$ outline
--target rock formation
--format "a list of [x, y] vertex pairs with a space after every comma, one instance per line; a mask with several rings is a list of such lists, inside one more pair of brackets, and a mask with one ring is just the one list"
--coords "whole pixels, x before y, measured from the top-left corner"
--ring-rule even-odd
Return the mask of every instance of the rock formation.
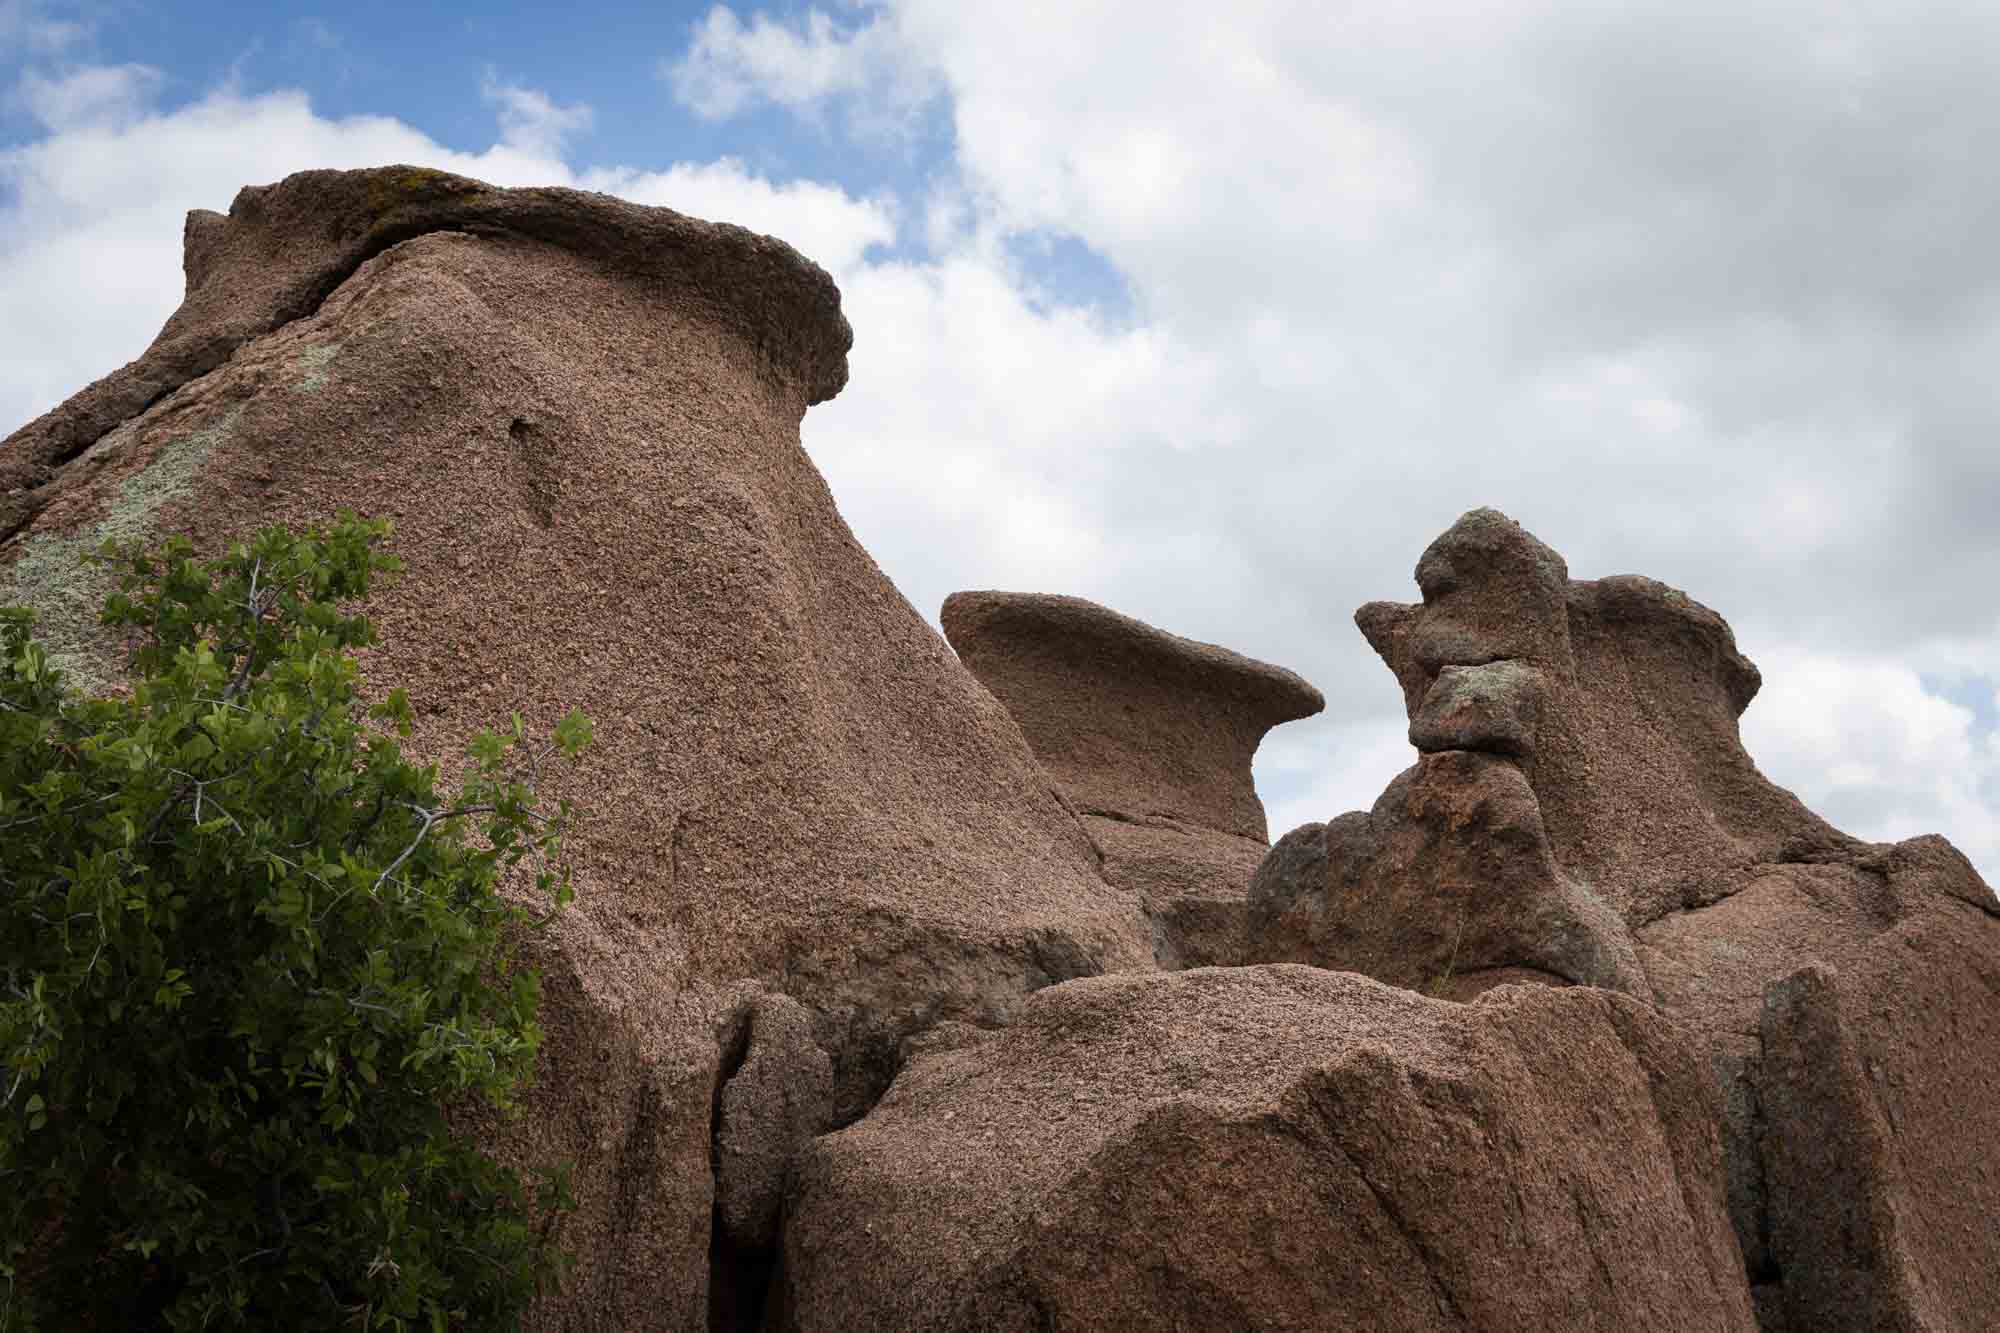
[[861, 1123], [818, 1140], [802, 1166], [785, 1247], [783, 1330], [893, 1329], [941, 1333], [1058, 1329], [1736, 1330], [1755, 1328], [1722, 1190], [1717, 1100], [1696, 1045], [1642, 1004], [1605, 991], [1502, 988], [1467, 1006], [1434, 1001], [1353, 975], [1302, 967], [1254, 967], [1078, 981], [1038, 993], [1007, 1031], [916, 1055], [882, 1103]]
[[1352, 970], [1461, 999], [1505, 980], [1608, 987], [1635, 995], [1705, 1041], [1723, 1097], [1731, 1210], [1767, 1326], [1800, 1329], [1971, 1328], [2000, 1303], [2000, 1238], [1973, 1219], [2000, 1211], [2000, 1173], [1967, 1167], [2000, 1130], [1999, 903], [1963, 857], [1938, 837], [1874, 846], [1839, 833], [1761, 775], [1741, 747], [1736, 722], [1761, 683], [1720, 616], [1676, 590], [1637, 576], [1573, 582], [1561, 557], [1501, 513], [1469, 512], [1425, 552], [1416, 570], [1422, 604], [1369, 603], [1355, 620], [1401, 683], [1420, 759], [1373, 806], [1288, 835], [1252, 881], [1250, 957]]
[[118, 647], [94, 623], [107, 585], [76, 558], [104, 538], [189, 534], [203, 556], [272, 522], [305, 528], [345, 508], [394, 517], [407, 575], [370, 596], [382, 644], [360, 655], [371, 699], [405, 686], [419, 717], [406, 751], [452, 775], [470, 737], [517, 709], [540, 732], [574, 707], [597, 719], [597, 746], [541, 788], [576, 805], [576, 903], [524, 946], [543, 976], [543, 1062], [518, 1121], [456, 1107], [456, 1127], [516, 1161], [570, 1160], [580, 1206], [559, 1235], [580, 1265], [531, 1322], [541, 1330], [1212, 1328], [1950, 1330], [1985, 1327], [2000, 1304], [2000, 919], [1991, 891], [1942, 838], [1867, 845], [1830, 827], [1755, 771], [1735, 729], [1759, 682], [1718, 615], [1645, 578], [1571, 581], [1560, 557], [1497, 512], [1469, 513], [1423, 555], [1420, 605], [1369, 604], [1356, 619], [1403, 686], [1419, 760], [1373, 806], [1267, 840], [1248, 765], [1264, 730], [1322, 704], [1297, 676], [1067, 598], [961, 593], [943, 611], [955, 657], [856, 544], [797, 440], [803, 412], [842, 388], [850, 333], [828, 276], [777, 240], [572, 190], [502, 190], [432, 171], [303, 172], [187, 222], [188, 298], [147, 353], [0, 443], [0, 604], [26, 603], [74, 683], [119, 689]]
[[[703, 1328], [711, 1246], [751, 1251], [774, 1231], [772, 1145], [812, 1122], [822, 1070], [797, 1029], [755, 997], [783, 992], [806, 1009], [811, 1040], [831, 1063], [825, 1123], [851, 1121], [889, 1081], [904, 1037], [945, 1018], [997, 1026], [1036, 988], [1080, 974], [1153, 967], [1150, 929], [1136, 895], [1102, 880], [1094, 851], [1008, 717], [859, 548], [797, 440], [802, 413], [842, 388], [851, 333], [828, 275], [777, 240], [581, 191], [502, 189], [428, 170], [301, 173], [239, 194], [227, 216], [196, 211], [186, 225], [187, 299], [146, 354], [0, 443], [0, 603], [28, 602], [82, 683], [115, 684], [117, 655], [92, 632], [104, 589], [75, 560], [104, 536], [188, 533], [205, 556], [265, 525], [326, 523], [341, 506], [393, 517], [406, 575], [369, 602], [383, 643], [361, 656], [372, 697], [404, 685], [420, 718], [407, 752], [454, 775], [469, 737], [517, 710], [542, 733], [574, 706], [597, 719], [597, 745], [543, 792], [572, 798], [586, 819], [572, 839], [578, 900], [536, 950], [546, 980], [544, 1069], [521, 1122], [480, 1127], [509, 1152], [574, 1157], [581, 1208], [563, 1237], [582, 1257], [569, 1294], [544, 1327]], [[800, 1108], [758, 1129], [725, 1085], [740, 1073], [765, 1090], [796, 1080]], [[734, 1124], [763, 1145], [717, 1201], [710, 1160]]]
[[963, 663], [1006, 706], [1091, 838], [1109, 882], [1142, 893], [1157, 924], [1160, 961], [1169, 968], [1241, 962], [1247, 884], [1268, 849], [1266, 818], [1252, 781], [1251, 762], [1264, 734], [1277, 724], [1318, 713], [1325, 705], [1320, 692], [1293, 673], [1222, 648], [1172, 635], [1078, 597], [984, 591], [954, 593], [942, 607], [941, 626]]

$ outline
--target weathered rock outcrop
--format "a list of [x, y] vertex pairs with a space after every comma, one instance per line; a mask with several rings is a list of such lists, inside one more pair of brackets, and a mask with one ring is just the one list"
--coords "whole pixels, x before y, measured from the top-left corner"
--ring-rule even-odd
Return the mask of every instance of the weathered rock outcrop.
[[[543, 795], [572, 797], [585, 818], [571, 839], [578, 897], [535, 956], [547, 976], [545, 1067], [521, 1124], [487, 1129], [512, 1150], [575, 1156], [581, 1208], [563, 1237], [582, 1257], [571, 1291], [544, 1327], [702, 1328], [711, 1234], [751, 1251], [773, 1233], [785, 1149], [823, 1114], [839, 1124], [863, 1112], [893, 1074], [902, 1038], [945, 1018], [998, 1025], [1036, 988], [1076, 975], [1152, 966], [1150, 932], [1136, 895], [1104, 883], [1090, 844], [1008, 717], [856, 544], [797, 439], [802, 413], [843, 386], [850, 333], [830, 278], [778, 240], [572, 190], [502, 190], [434, 171], [304, 172], [239, 194], [229, 214], [189, 216], [186, 301], [145, 355], [0, 444], [0, 602], [29, 601], [81, 680], [115, 683], [118, 665], [92, 628], [104, 589], [75, 564], [103, 536], [187, 531], [205, 555], [267, 523], [324, 523], [342, 506], [394, 518], [407, 575], [368, 604], [383, 644], [362, 657], [373, 695], [404, 685], [420, 717], [407, 751], [452, 773], [468, 738], [516, 710], [542, 731], [574, 706], [598, 720], [597, 744], [579, 769], [554, 774]], [[768, 1125], [729, 1093], [731, 1077], [797, 1092], [798, 1105]], [[811, 1015], [805, 1035], [758, 1000], [785, 992]], [[832, 1062], [824, 1108], [819, 1067], [806, 1039]], [[720, 1218], [711, 1166], [725, 1159]]]
[[516, 709], [539, 731], [575, 707], [599, 723], [586, 763], [545, 776], [542, 796], [573, 801], [577, 903], [523, 947], [543, 976], [544, 1063], [519, 1120], [453, 1107], [458, 1127], [517, 1161], [571, 1160], [580, 1207], [561, 1235], [581, 1263], [534, 1323], [545, 1329], [1120, 1328], [1748, 1329], [1983, 1328], [2000, 1301], [2000, 906], [1942, 838], [1868, 845], [1832, 829], [1754, 769], [1735, 729], [1759, 682], [1719, 615], [1645, 578], [1571, 581], [1560, 557], [1497, 512], [1469, 513], [1423, 555], [1420, 605], [1369, 604], [1356, 619], [1403, 686], [1419, 761], [1368, 810], [1293, 831], [1270, 850], [1249, 762], [1266, 729], [1322, 705], [1297, 676], [1067, 598], [961, 593], [943, 611], [955, 657], [859, 549], [797, 441], [801, 415], [844, 383], [850, 333], [828, 276], [776, 240], [574, 190], [510, 190], [404, 167], [292, 176], [187, 222], [188, 298], [147, 353], [0, 444], [0, 603], [26, 602], [75, 683], [118, 688], [117, 648], [94, 623], [108, 582], [76, 559], [104, 538], [188, 533], [204, 556], [266, 524], [320, 524], [342, 507], [394, 518], [407, 576], [370, 599], [382, 645], [361, 655], [371, 699], [404, 686], [419, 716], [406, 750], [451, 772], [471, 736]]
[[1416, 569], [1422, 604], [1368, 603], [1355, 621], [1401, 683], [1419, 750], [1480, 750], [1514, 758], [1532, 783], [1555, 860], [1634, 924], [1715, 899], [1722, 879], [1748, 865], [1817, 859], [1856, 845], [1758, 773], [1738, 739], [1737, 720], [1761, 681], [1720, 616], [1676, 590], [1640, 576], [1573, 582], [1561, 557], [1501, 513], [1475, 509], [1428, 547]]
[[1169, 968], [1240, 962], [1247, 884], [1269, 846], [1265, 815], [1252, 781], [1252, 759], [1266, 731], [1284, 722], [1312, 715], [1325, 707], [1321, 693], [1294, 673], [1212, 645], [1172, 635], [1081, 598], [984, 591], [954, 593], [942, 607], [941, 626], [960, 659], [1017, 719], [1031, 746], [1091, 835], [1108, 881], [1143, 893], [1160, 929], [1158, 952]]
[[1724, 1206], [1716, 1097], [1696, 1044], [1640, 1003], [1595, 989], [1502, 988], [1467, 1006], [1432, 1001], [1349, 974], [1280, 966], [1075, 981], [1037, 994], [1008, 1031], [917, 1055], [868, 1118], [814, 1144], [788, 1222], [781, 1330], [963, 1331], [1073, 1329], [1739, 1330], [1755, 1327], [1739, 1255]]
[[1871, 1329], [1976, 1327], [2000, 1301], [2000, 1238], [1968, 1219], [2000, 1208], [2000, 1174], [1967, 1146], [2000, 1131], [2000, 1030], [1991, 1019], [2000, 946], [2000, 905], [1968, 863], [1940, 838], [1873, 846], [1838, 832], [1760, 774], [1741, 746], [1736, 722], [1761, 683], [1720, 616], [1674, 589], [1636, 576], [1572, 582], [1560, 557], [1502, 514], [1469, 512], [1427, 550], [1417, 568], [1422, 604], [1369, 603], [1355, 620], [1401, 682], [1420, 760], [1373, 807], [1291, 835], [1252, 881], [1251, 957], [1340, 967], [1462, 998], [1503, 979], [1609, 986], [1643, 998], [1705, 1041], [1724, 1100], [1731, 1211], [1768, 1326]]

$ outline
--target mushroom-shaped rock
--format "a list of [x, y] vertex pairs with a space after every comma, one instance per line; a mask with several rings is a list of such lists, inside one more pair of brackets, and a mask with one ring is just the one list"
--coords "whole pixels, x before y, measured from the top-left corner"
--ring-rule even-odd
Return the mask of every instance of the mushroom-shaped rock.
[[[1940, 838], [1867, 845], [1832, 828], [1760, 773], [1742, 747], [1737, 722], [1762, 683], [1720, 615], [1667, 585], [1636, 575], [1571, 581], [1561, 557], [1502, 514], [1483, 509], [1466, 514], [1427, 550], [1416, 569], [1422, 604], [1368, 603], [1355, 620], [1401, 684], [1421, 762], [1393, 783], [1372, 811], [1333, 818], [1318, 836], [1323, 861], [1273, 855], [1254, 880], [1250, 957], [1310, 961], [1411, 985], [1453, 967], [1441, 993], [1468, 993], [1519, 970], [1630, 990], [1705, 1039], [1723, 1098], [1732, 1215], [1763, 1307], [1795, 1328], [1976, 1327], [2000, 1302], [2000, 1236], [1965, 1220], [2000, 1211], [2000, 1173], [1984, 1145], [2000, 1139], [2000, 1028], [1989, 1022], [2000, 964], [2000, 904], [1967, 861]], [[1602, 978], [1586, 975], [1587, 959], [1616, 963]]]
[[852, 334], [830, 277], [783, 242], [736, 227], [562, 188], [504, 189], [442, 171], [403, 165], [360, 171], [310, 171], [239, 191], [228, 215], [193, 209], [184, 225], [185, 298], [146, 352], [9, 437], [0, 449], [0, 540], [21, 529], [53, 495], [46, 488], [59, 468], [164, 395], [226, 363], [240, 346], [313, 313], [369, 259], [407, 241], [431, 234], [485, 231], [534, 240], [606, 263], [631, 283], [655, 279], [702, 306], [702, 317], [731, 330], [767, 373], [786, 379], [809, 404], [831, 399], [845, 385]]
[[1251, 761], [1264, 734], [1274, 726], [1319, 712], [1326, 702], [1320, 692], [1294, 673], [1220, 647], [1173, 635], [1089, 601], [1069, 596], [982, 591], [952, 594], [940, 614], [945, 634], [960, 658], [1018, 719], [1032, 748], [1080, 812], [1130, 819], [1172, 821], [1263, 842], [1269, 837], [1251, 774]]
[[1055, 595], [979, 591], [955, 593], [942, 606], [941, 625], [961, 660], [1018, 721], [1031, 747], [1089, 831], [1110, 881], [1145, 893], [1165, 936], [1161, 954], [1173, 965], [1238, 962], [1245, 888], [1268, 845], [1267, 822], [1252, 779], [1252, 758], [1267, 730], [1323, 709], [1324, 696], [1296, 674], [1216, 646], [1173, 635], [1084, 599]]
[[[830, 277], [779, 240], [610, 197], [562, 189], [505, 190], [431, 170], [307, 171], [239, 194], [229, 213], [190, 217], [187, 299], [146, 354], [0, 443], [0, 603], [28, 602], [78, 684], [116, 685], [123, 667], [95, 623], [106, 585], [76, 557], [105, 538], [187, 534], [204, 558], [268, 525], [317, 526], [344, 508], [392, 518], [405, 577], [374, 588], [365, 604], [381, 643], [358, 654], [368, 703], [401, 686], [417, 715], [405, 753], [454, 775], [470, 739], [515, 711], [542, 732], [575, 707], [597, 720], [596, 742], [581, 765], [544, 775], [541, 797], [573, 801], [576, 902], [533, 945], [546, 978], [542, 1065], [520, 1121], [477, 1126], [511, 1161], [573, 1159], [579, 1205], [562, 1238], [582, 1258], [540, 1326], [639, 1329], [703, 1327], [714, 1216], [713, 1123], [743, 988], [785, 990], [811, 1014], [812, 1041], [832, 1062], [834, 1119], [858, 1116], [890, 1081], [903, 1038], [944, 1019], [998, 1025], [1035, 989], [1081, 973], [1152, 966], [1152, 928], [1136, 895], [1104, 883], [1092, 848], [1010, 719], [859, 547], [798, 440], [803, 413], [842, 387], [851, 335]], [[735, 1111], [729, 1141], [753, 1144], [757, 1166], [726, 1181], [724, 1226], [753, 1244], [771, 1227], [775, 1153], [797, 1126], [756, 1127]]]
[[869, 1117], [810, 1146], [788, 1214], [782, 1297], [795, 1333], [867, 1328], [893, 1333], [1060, 1329], [1628, 1330], [1750, 1332], [1756, 1324], [1725, 1205], [1715, 1095], [1698, 1047], [1645, 1006], [1606, 991], [1505, 987], [1464, 1005], [1437, 1002], [1351, 974], [1276, 965], [1075, 981], [1040, 992], [1005, 1032], [916, 1056]]

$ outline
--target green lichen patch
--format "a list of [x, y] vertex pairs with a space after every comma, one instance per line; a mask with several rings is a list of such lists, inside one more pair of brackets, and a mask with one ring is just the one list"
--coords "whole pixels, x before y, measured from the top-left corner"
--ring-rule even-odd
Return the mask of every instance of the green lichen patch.
[[103, 601], [116, 588], [116, 576], [106, 568], [86, 564], [82, 557], [108, 540], [145, 540], [150, 534], [153, 516], [161, 506], [188, 493], [196, 473], [215, 446], [230, 434], [243, 409], [238, 405], [207, 426], [169, 441], [153, 461], [120, 483], [111, 496], [107, 515], [86, 529], [65, 533], [37, 533], [24, 540], [20, 557], [12, 566], [0, 569], [0, 605], [25, 605], [37, 613], [33, 632], [72, 690], [98, 694], [114, 686], [120, 641], [98, 621]]
[[341, 344], [336, 342], [307, 347], [299, 353], [295, 361], [304, 373], [296, 386], [302, 392], [315, 393], [324, 388], [330, 378], [327, 368], [341, 349]]
[[371, 230], [379, 229], [408, 207], [447, 202], [471, 203], [494, 193], [493, 188], [482, 183], [431, 168], [407, 168], [399, 171], [376, 174], [369, 182], [366, 202], [371, 218]]

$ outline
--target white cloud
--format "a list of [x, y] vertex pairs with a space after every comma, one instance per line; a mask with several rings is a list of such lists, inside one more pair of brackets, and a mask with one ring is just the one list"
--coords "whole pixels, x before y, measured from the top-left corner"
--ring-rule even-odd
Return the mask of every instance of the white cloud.
[[1370, 719], [1329, 729], [1312, 740], [1301, 740], [1301, 728], [1279, 729], [1260, 748], [1255, 765], [1259, 794], [1264, 803], [1272, 842], [1305, 823], [1328, 821], [1345, 812], [1370, 809], [1392, 779], [1417, 761], [1418, 755], [1408, 742], [1406, 724], [1399, 715], [1396, 719]]
[[890, 199], [856, 200], [838, 188], [808, 181], [777, 183], [757, 178], [738, 160], [726, 158], [710, 164], [677, 164], [662, 172], [609, 167], [584, 172], [578, 183], [583, 188], [613, 194], [638, 203], [668, 207], [694, 216], [728, 222], [782, 238], [838, 277], [858, 267], [869, 248], [893, 244], [897, 233], [895, 203]]
[[12, 50], [39, 56], [58, 54], [80, 43], [90, 31], [87, 24], [73, 20], [52, 18], [45, 11], [45, 7], [34, 0], [0, 0], [0, 55]]
[[164, 76], [157, 69], [137, 64], [86, 67], [53, 77], [31, 70], [23, 74], [14, 93], [18, 101], [46, 128], [56, 132], [125, 124], [145, 110], [164, 83]]
[[856, 28], [838, 28], [831, 17], [814, 8], [790, 23], [757, 12], [747, 25], [730, 9], [717, 4], [692, 28], [689, 48], [681, 58], [660, 67], [677, 100], [704, 119], [722, 120], [764, 102], [782, 105], [818, 121], [820, 106], [836, 98], [849, 101], [848, 127], [874, 139], [910, 134], [916, 113], [937, 92], [933, 69], [913, 51], [892, 22], [875, 22]]
[[836, 36], [829, 16], [810, 10], [796, 30], [760, 14], [747, 26], [728, 8], [717, 4], [694, 29], [694, 40], [685, 56], [665, 71], [680, 98], [704, 118], [719, 119], [736, 114], [761, 97], [795, 106], [862, 89], [870, 76], [871, 42], [864, 36]]
[[567, 141], [574, 135], [589, 130], [593, 122], [593, 110], [587, 105], [558, 106], [543, 92], [500, 82], [490, 70], [481, 89], [484, 100], [498, 108], [502, 144], [518, 152], [541, 159], [558, 160], [564, 158]]
[[1830, 657], [1792, 647], [1760, 654], [1767, 684], [1743, 718], [1744, 741], [1764, 772], [1844, 830], [1873, 841], [1893, 841], [1927, 832], [1942, 832], [1989, 874], [2000, 862], [2000, 740], [1977, 726], [1974, 711], [1927, 691], [1917, 673], [1899, 662]]

